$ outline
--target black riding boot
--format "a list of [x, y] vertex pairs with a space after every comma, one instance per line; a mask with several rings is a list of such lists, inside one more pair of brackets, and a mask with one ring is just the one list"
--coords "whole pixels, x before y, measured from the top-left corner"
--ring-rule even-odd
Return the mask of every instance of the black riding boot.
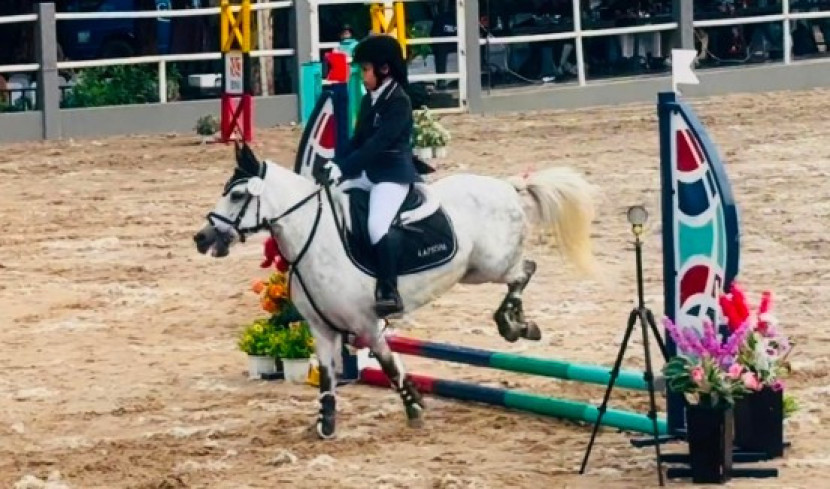
[[395, 315], [400, 315], [403, 311], [403, 304], [397, 289], [397, 273], [398, 249], [396, 241], [387, 234], [374, 246], [377, 260], [377, 279], [375, 295], [376, 301], [375, 310], [378, 316], [383, 318]]

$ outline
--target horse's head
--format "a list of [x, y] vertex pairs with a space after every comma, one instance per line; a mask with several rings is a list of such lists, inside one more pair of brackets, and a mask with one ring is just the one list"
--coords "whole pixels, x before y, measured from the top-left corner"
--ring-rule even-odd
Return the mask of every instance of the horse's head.
[[267, 228], [266, 220], [270, 215], [270, 209], [262, 195], [265, 189], [264, 180], [268, 166], [263, 162], [258, 161], [252, 150], [245, 144], [236, 144], [235, 154], [236, 158], [236, 166], [232, 175], [224, 187], [223, 192], [212, 212], [207, 215], [208, 224], [195, 234], [193, 238], [198, 252], [204, 254], [210, 251], [213, 257], [223, 257], [228, 255], [230, 247], [237, 239], [244, 242], [246, 237]]

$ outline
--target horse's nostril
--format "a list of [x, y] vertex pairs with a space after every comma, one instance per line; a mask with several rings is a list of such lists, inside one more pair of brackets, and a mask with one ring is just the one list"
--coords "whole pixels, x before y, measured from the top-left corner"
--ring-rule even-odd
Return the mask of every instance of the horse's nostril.
[[203, 232], [199, 232], [193, 238], [196, 243], [199, 243], [204, 241], [206, 237]]

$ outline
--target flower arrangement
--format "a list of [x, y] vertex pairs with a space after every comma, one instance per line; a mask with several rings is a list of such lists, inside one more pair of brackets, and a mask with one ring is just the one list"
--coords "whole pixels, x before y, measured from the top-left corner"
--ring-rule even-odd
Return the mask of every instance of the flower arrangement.
[[[270, 354], [279, 358], [308, 358], [313, 350], [313, 342], [307, 324], [292, 302], [289, 297], [287, 273], [279, 270], [272, 273], [267, 281], [255, 280], [251, 287], [251, 291], [259, 295], [261, 308], [270, 314], [270, 318], [264, 320], [270, 325], [272, 333], [272, 349]], [[254, 321], [254, 325], [263, 320]]]
[[269, 313], [269, 317], [255, 320], [242, 331], [238, 343], [240, 349], [251, 355], [267, 355], [281, 359], [308, 359], [314, 351], [314, 341], [307, 323], [291, 301], [289, 296], [288, 273], [288, 263], [282, 256], [275, 240], [271, 238], [264, 243], [264, 261], [259, 265], [264, 269], [272, 266], [276, 269], [267, 280], [255, 279], [251, 285], [251, 291], [259, 296], [260, 305], [265, 312]]
[[791, 371], [788, 357], [792, 348], [788, 338], [782, 334], [772, 310], [773, 302], [771, 291], [763, 291], [756, 313], [752, 314], [743, 289], [739, 284], [733, 284], [729, 292], [720, 296], [719, 301], [730, 332], [745, 327], [749, 330], [745, 340], [740, 349], [737, 362], [748, 371], [746, 386], [753, 391], [759, 391], [768, 386], [776, 392], [784, 389], [783, 377]]
[[666, 317], [663, 324], [676, 343], [678, 352], [664, 367], [664, 374], [671, 390], [683, 393], [689, 404], [719, 408], [731, 407], [740, 398], [748, 392], [748, 371], [737, 360], [741, 348], [749, 331], [748, 323], [734, 331], [724, 343], [711, 322], [705, 322], [701, 336], [695, 328], [678, 326]]
[[310, 332], [308, 325], [305, 321], [296, 321], [289, 324], [288, 326], [277, 331], [275, 342], [275, 352], [278, 357], [282, 359], [308, 359], [314, 351], [314, 340]]
[[240, 350], [251, 356], [274, 356], [276, 335], [273, 327], [267, 318], [262, 318], [254, 321], [243, 329], [238, 338], [237, 344]]
[[[425, 106], [420, 110], [413, 111], [414, 118], [413, 147], [417, 150], [421, 150], [420, 155], [428, 159], [432, 157], [432, 154], [426, 155], [423, 151], [439, 153], [438, 149], [443, 150], [449, 144], [451, 137], [449, 131], [442, 125], [434, 114]], [[441, 157], [437, 154], [433, 155]]]

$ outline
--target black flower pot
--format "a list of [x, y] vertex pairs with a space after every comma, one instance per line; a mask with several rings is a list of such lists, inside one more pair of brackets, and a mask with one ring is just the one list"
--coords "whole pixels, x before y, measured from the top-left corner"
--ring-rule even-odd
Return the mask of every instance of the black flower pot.
[[783, 456], [784, 447], [783, 434], [783, 391], [775, 391], [768, 386], [763, 389], [736, 401], [734, 414], [735, 420], [735, 445], [743, 451], [764, 453], [771, 458]]
[[690, 465], [693, 483], [723, 483], [729, 480], [732, 467], [733, 435], [734, 424], [732, 408], [689, 405], [686, 408], [687, 436], [689, 448]]

